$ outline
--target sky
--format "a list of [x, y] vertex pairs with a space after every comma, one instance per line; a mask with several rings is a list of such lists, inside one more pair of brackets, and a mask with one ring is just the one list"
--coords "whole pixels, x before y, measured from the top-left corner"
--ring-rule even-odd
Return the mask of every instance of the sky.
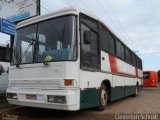
[[[154, 71], [160, 70], [160, 23], [159, 25], [160, 19], [160, 13], [159, 15], [160, 7], [160, 0], [41, 0], [41, 14], [45, 14], [70, 6], [79, 7], [91, 11], [96, 15], [125, 43], [142, 58], [144, 71], [145, 70], [156, 70]], [[8, 39], [9, 41], [9, 37], [5, 35], [0, 34], [0, 43], [1, 43], [5, 44]]]

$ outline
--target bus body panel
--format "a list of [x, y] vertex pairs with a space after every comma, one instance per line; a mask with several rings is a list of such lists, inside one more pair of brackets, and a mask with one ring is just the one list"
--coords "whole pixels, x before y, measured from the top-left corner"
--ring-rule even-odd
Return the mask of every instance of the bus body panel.
[[9, 80], [8, 77], [8, 72], [7, 72], [10, 64], [6, 62], [0, 62], [1, 67], [0, 65], [1, 68], [0, 69], [1, 69], [0, 73], [1, 71], [0, 76], [0, 93], [6, 93], [6, 92], [8, 85]]
[[15, 68], [17, 67], [13, 66], [10, 67], [10, 71], [11, 71], [9, 75], [10, 79], [11, 83], [10, 81], [9, 87], [13, 87], [28, 88], [32, 87], [37, 88], [41, 88], [46, 87], [49, 89], [59, 89], [59, 88], [63, 89], [63, 80], [66, 79], [75, 79], [77, 83], [76, 83], [78, 88], [79, 84], [79, 82], [78, 78], [79, 74], [78, 65], [79, 67], [79, 62], [57, 62], [53, 63], [49, 63], [49, 65], [48, 66], [44, 66], [43, 63], [33, 64], [23, 65], [22, 64], [20, 68]]
[[8, 85], [8, 73], [2, 73], [4, 74], [0, 75], [0, 93], [6, 93], [6, 92]]
[[[80, 70], [80, 90], [81, 88], [80, 95], [81, 93], [80, 102], [80, 108], [82, 109], [84, 108], [95, 107], [99, 105], [98, 99], [99, 101], [99, 89], [102, 83], [106, 80], [110, 82], [111, 88], [111, 92], [110, 101], [114, 101], [131, 95], [135, 93], [137, 82], [139, 86], [140, 89], [142, 85], [142, 70], [138, 69], [139, 70], [139, 74], [136, 74], [136, 68], [121, 60], [117, 58], [113, 58], [115, 59], [115, 63], [111, 60], [109, 58], [110, 55], [109, 54], [102, 51], [101, 52], [101, 64], [101, 70], [103, 71], [94, 71]], [[114, 66], [116, 68], [112, 69], [110, 69]], [[108, 57], [103, 57], [106, 56]], [[105, 61], [106, 63], [103, 62]]]
[[[45, 108], [54, 109], [65, 110], [74, 111], [79, 110], [79, 104], [76, 103], [79, 103], [80, 97], [79, 99], [80, 93], [79, 89], [67, 90], [58, 90], [47, 89], [49, 90], [41, 89], [28, 89], [12, 88], [8, 88], [7, 92], [10, 93], [17, 93], [18, 99], [16, 100], [8, 99], [9, 103], [12, 104], [26, 106], [34, 107]], [[66, 103], [62, 104], [56, 103], [50, 103], [47, 101], [47, 97], [48, 95], [57, 96], [65, 96], [66, 98]], [[26, 97], [26, 95], [35, 95], [37, 96], [37, 100], [28, 100]]]
[[[79, 110], [80, 106], [79, 105], [80, 96], [79, 81], [79, 77], [78, 79], [79, 73], [78, 67], [80, 62], [76, 61], [78, 62], [59, 62], [51, 63], [50, 62], [48, 66], [45, 66], [41, 63], [32, 65], [28, 64], [29, 65], [21, 65], [21, 68], [17, 68], [13, 66], [10, 67], [10, 72], [11, 70], [10, 77], [10, 83], [7, 90], [7, 93], [16, 93], [17, 95], [17, 100], [8, 99], [9, 103], [12, 104], [28, 106], [33, 107], [37, 107], [66, 110]], [[66, 98], [66, 104], [58, 104], [50, 103], [46, 100], [48, 95], [57, 96], [65, 96]], [[74, 79], [76, 82], [76, 86], [71, 88], [64, 87], [63, 79]], [[35, 95], [37, 96], [37, 100], [28, 100], [25, 95]]]
[[144, 74], [147, 74], [148, 74], [148, 77], [145, 78], [145, 75], [144, 76], [144, 80], [143, 81], [144, 85], [143, 83], [144, 87], [158, 87], [158, 73], [154, 71], [144, 71]]

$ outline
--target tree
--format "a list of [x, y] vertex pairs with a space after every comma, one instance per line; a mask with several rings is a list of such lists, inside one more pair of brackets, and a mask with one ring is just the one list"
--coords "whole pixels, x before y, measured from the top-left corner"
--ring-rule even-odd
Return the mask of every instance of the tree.
[[160, 84], [160, 69], [158, 72], [158, 80]]

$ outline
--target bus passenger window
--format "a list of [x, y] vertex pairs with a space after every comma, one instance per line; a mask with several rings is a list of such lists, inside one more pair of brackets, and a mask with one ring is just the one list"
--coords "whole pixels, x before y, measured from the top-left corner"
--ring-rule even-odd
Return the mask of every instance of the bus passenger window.
[[115, 47], [115, 40], [113, 36], [111, 35], [109, 35], [110, 43], [110, 54], [111, 52], [114, 56], [116, 52]]
[[149, 79], [150, 77], [150, 73], [148, 72], [144, 72], [143, 75], [144, 80], [145, 79]]
[[126, 47], [125, 50], [126, 62], [130, 64], [131, 64], [132, 60], [133, 56], [132, 58], [132, 54], [130, 50]]
[[91, 44], [90, 43], [85, 41], [84, 37], [85, 35], [85, 31], [91, 31], [90, 28], [89, 28], [83, 24], [81, 24], [81, 42], [82, 46], [81, 46], [84, 51], [89, 52], [91, 51]]
[[81, 67], [84, 68], [82, 67], [88, 68], [99, 69], [100, 67], [100, 59], [99, 52], [98, 31], [98, 23], [95, 21], [89, 18], [85, 17], [81, 19], [80, 29], [81, 45]]

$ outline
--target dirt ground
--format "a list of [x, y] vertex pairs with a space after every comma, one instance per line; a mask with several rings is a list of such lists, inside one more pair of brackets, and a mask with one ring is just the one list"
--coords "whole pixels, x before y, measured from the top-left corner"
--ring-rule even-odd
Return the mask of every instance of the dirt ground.
[[3, 119], [7, 117], [14, 118], [20, 120], [85, 120], [105, 120], [118, 119], [114, 116], [122, 114], [152, 114], [159, 115], [156, 119], [159, 117], [160, 120], [160, 89], [156, 88], [144, 88], [139, 94], [137, 97], [129, 97], [113, 102], [109, 104], [108, 105], [106, 110], [102, 112], [99, 112], [94, 109], [88, 109], [82, 110], [75, 112], [64, 111], [52, 110], [35, 108], [23, 107], [18, 107], [16, 106], [14, 110], [13, 106], [11, 111], [7, 110], [1, 110], [2, 113], [0, 114], [2, 115], [0, 119], [2, 118]]

